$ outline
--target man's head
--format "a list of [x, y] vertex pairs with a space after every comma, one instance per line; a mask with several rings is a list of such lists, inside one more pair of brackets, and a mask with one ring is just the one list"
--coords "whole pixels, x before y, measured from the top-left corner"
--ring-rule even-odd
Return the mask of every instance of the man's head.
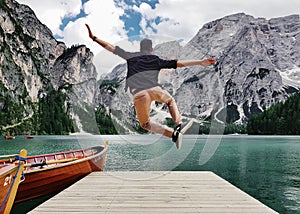
[[143, 39], [142, 41], [141, 39], [140, 46], [140, 51], [143, 52], [152, 52], [153, 50], [152, 45], [152, 41], [149, 39]]

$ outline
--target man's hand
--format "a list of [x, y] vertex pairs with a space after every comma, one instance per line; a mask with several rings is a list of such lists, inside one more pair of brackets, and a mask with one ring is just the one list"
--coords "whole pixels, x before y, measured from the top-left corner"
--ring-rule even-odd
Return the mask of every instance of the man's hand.
[[212, 58], [209, 58], [202, 60], [201, 65], [205, 67], [209, 67], [208, 66], [216, 64], [218, 62], [214, 59]]
[[88, 30], [89, 36], [91, 39], [94, 39], [94, 36], [88, 24], [85, 24]]
[[88, 30], [89, 36], [92, 40], [100, 45], [104, 48], [111, 52], [114, 52], [115, 50], [115, 46], [99, 38], [98, 38], [95, 36], [94, 35], [91, 30], [88, 24], [85, 24]]

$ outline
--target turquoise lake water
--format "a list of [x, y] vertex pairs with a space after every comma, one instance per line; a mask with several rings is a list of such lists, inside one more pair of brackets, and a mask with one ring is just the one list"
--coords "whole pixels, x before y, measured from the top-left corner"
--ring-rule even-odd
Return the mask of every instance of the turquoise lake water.
[[[184, 136], [182, 149], [179, 152], [169, 139], [156, 135], [135, 135], [125, 136], [119, 135], [117, 136], [37, 136], [32, 140], [24, 140], [22, 136], [16, 137], [16, 140], [6, 141], [0, 138], [0, 155], [18, 153], [20, 149], [24, 148], [28, 150], [29, 155], [62, 151], [79, 148], [84, 148], [97, 145], [103, 145], [106, 140], [110, 141], [107, 156], [106, 171], [150, 170], [179, 171], [212, 171], [276, 211], [280, 213], [295, 214], [300, 212], [300, 136], [248, 136], [244, 135], [230, 136], [222, 136], [188, 135]], [[19, 210], [11, 213], [20, 213], [20, 208]], [[22, 206], [29, 206], [29, 202], [28, 204]]]

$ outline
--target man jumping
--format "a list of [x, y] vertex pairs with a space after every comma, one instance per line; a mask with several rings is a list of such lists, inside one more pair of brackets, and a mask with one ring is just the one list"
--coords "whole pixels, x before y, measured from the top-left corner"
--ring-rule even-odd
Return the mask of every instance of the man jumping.
[[[149, 39], [143, 39], [140, 43], [140, 52], [128, 52], [117, 46], [111, 44], [96, 37], [92, 32], [88, 24], [86, 24], [90, 38], [107, 50], [119, 56], [127, 61], [127, 68], [126, 87], [129, 87], [131, 94], [133, 94], [134, 105], [136, 110], [137, 117], [142, 128], [151, 132], [158, 133], [170, 138], [175, 142], [177, 149], [181, 149], [182, 137], [182, 129], [184, 128], [182, 124], [182, 119], [177, 107], [177, 105], [173, 97], [165, 90], [163, 90], [158, 82], [158, 76], [161, 69], [168, 69], [180, 67], [199, 65], [207, 67], [216, 63], [216, 60], [209, 58], [201, 60], [190, 60], [186, 61], [178, 60], [164, 60], [153, 54], [152, 41]], [[157, 101], [167, 105], [172, 118], [176, 126], [174, 130], [172, 128], [150, 121], [150, 107], [152, 101]]]

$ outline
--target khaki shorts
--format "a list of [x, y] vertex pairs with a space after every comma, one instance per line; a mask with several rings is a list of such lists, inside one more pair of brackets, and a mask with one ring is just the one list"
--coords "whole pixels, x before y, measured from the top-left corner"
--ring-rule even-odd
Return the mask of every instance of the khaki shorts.
[[150, 121], [150, 109], [152, 101], [157, 101], [163, 103], [167, 105], [172, 118], [175, 124], [177, 125], [181, 123], [181, 116], [178, 110], [178, 108], [174, 99], [167, 91], [162, 89], [160, 86], [157, 86], [152, 88], [146, 89], [139, 92], [134, 95], [134, 104], [139, 122], [142, 127], [147, 130], [155, 133], [162, 134], [168, 137], [172, 138], [173, 129], [169, 127], [161, 125]]

